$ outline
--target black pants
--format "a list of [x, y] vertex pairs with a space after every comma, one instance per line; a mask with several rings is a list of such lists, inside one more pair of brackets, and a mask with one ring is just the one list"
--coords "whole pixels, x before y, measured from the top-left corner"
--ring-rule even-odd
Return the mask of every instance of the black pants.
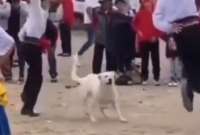
[[33, 111], [35, 105], [42, 85], [43, 76], [42, 78], [42, 55], [41, 48], [37, 45], [26, 44], [24, 45], [23, 46], [23, 52], [25, 60], [27, 63], [29, 67], [28, 70], [28, 75], [24, 88], [22, 95], [22, 99], [24, 103], [23, 109]]
[[60, 27], [60, 31], [61, 39], [62, 45], [61, 43], [63, 53], [67, 53], [71, 55], [71, 30], [70, 26], [64, 23], [61, 23], [59, 27]]
[[[92, 66], [93, 73], [97, 73], [95, 74], [101, 73], [102, 64], [104, 51], [105, 49], [104, 45], [97, 43], [96, 42], [94, 49], [94, 54]], [[107, 51], [106, 52], [106, 71], [114, 71], [116, 70], [116, 66], [115, 57], [113, 57], [113, 55]]]
[[24, 78], [24, 74], [25, 60], [24, 55], [22, 51], [23, 51], [23, 50], [22, 46], [23, 48], [23, 44], [19, 42], [16, 42], [17, 53], [18, 57], [19, 67], [19, 76], [20, 78]]
[[149, 55], [151, 55], [152, 64], [153, 66], [153, 70], [154, 80], [158, 81], [160, 78], [160, 66], [159, 49], [159, 41], [155, 41], [157, 42], [144, 42], [140, 43], [141, 47], [140, 49], [142, 57], [142, 78], [144, 81], [148, 80], [149, 70], [148, 72], [149, 60]]
[[200, 37], [199, 39], [200, 31], [200, 25], [198, 24], [183, 29], [180, 33], [176, 34], [174, 34], [174, 38], [177, 44], [178, 54], [182, 63], [183, 69], [183, 76], [187, 81], [188, 93], [192, 93], [192, 91], [200, 92], [200, 59], [199, 61], [200, 55], [200, 45], [199, 47], [200, 41]]

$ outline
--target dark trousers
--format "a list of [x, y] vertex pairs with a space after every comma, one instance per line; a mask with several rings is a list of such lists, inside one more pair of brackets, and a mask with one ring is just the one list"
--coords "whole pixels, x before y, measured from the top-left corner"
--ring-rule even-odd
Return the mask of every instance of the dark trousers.
[[[104, 45], [97, 43], [96, 42], [94, 49], [94, 55], [93, 59], [92, 66], [93, 73], [97, 73], [95, 74], [101, 73], [102, 66], [103, 56], [105, 48]], [[116, 70], [116, 66], [115, 57], [112, 56], [110, 52], [106, 51], [106, 71], [114, 71]]]
[[19, 69], [19, 76], [20, 78], [24, 78], [24, 74], [25, 60], [23, 52], [22, 53], [23, 50], [22, 45], [23, 47], [22, 43], [18, 42], [16, 42], [17, 53], [18, 57]]
[[61, 43], [62, 41], [61, 45], [63, 53], [67, 53], [71, 55], [71, 30], [70, 26], [64, 23], [60, 23], [60, 27], [59, 25], [60, 29]]
[[93, 28], [93, 26], [88, 24], [89, 25], [86, 25], [87, 38], [88, 38], [86, 42], [80, 49], [78, 52], [78, 55], [83, 55], [85, 51], [87, 51], [88, 50], [91, 45], [92, 47], [93, 42], [94, 44], [95, 36], [95, 32]]
[[157, 42], [144, 42], [140, 43], [141, 47], [140, 49], [142, 58], [142, 78], [144, 81], [148, 80], [149, 73], [148, 69], [149, 63], [149, 56], [151, 55], [152, 64], [153, 66], [153, 70], [154, 80], [158, 81], [160, 78], [160, 65], [159, 48], [159, 41], [155, 41]]
[[116, 57], [117, 69], [119, 72], [124, 73], [127, 71], [130, 71], [132, 68], [131, 64], [132, 60], [132, 58], [128, 57], [124, 57], [124, 54], [116, 54]]
[[200, 60], [199, 62], [200, 54], [200, 45], [199, 47], [200, 41], [200, 37], [199, 39], [200, 31], [200, 26], [199, 24], [184, 28], [180, 33], [176, 34], [174, 34], [174, 38], [176, 42], [177, 45], [178, 55], [182, 63], [183, 69], [183, 76], [187, 81], [187, 89], [190, 97], [193, 98], [193, 91], [200, 92]]
[[24, 45], [23, 46], [23, 52], [25, 60], [27, 63], [29, 67], [28, 70], [28, 75], [23, 91], [22, 95], [22, 99], [24, 103], [23, 109], [33, 111], [35, 105], [42, 85], [43, 76], [42, 78], [42, 55], [41, 48], [37, 45], [26, 44]]
[[48, 56], [49, 69], [49, 73], [51, 77], [52, 78], [53, 78], [57, 77], [58, 73], [57, 72], [57, 66], [55, 54], [56, 46], [55, 44], [51, 46], [52, 47], [47, 50]]

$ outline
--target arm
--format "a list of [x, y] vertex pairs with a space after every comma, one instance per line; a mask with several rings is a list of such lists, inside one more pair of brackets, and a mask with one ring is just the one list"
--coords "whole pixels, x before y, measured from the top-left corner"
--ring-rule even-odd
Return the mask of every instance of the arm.
[[158, 0], [156, 5], [155, 10], [153, 14], [153, 22], [155, 27], [159, 30], [166, 33], [170, 33], [172, 29], [172, 24], [165, 19], [165, 13], [166, 15], [165, 8], [166, 7], [164, 7], [166, 3], [165, 4], [165, 0]]
[[11, 5], [9, 3], [5, 3], [3, 7], [4, 8], [0, 8], [0, 16], [5, 18], [9, 18], [10, 17], [11, 9]]
[[14, 45], [15, 41], [14, 40], [9, 34], [6, 34], [8, 33], [4, 31], [6, 30], [2, 30], [4, 29], [0, 27], [0, 41], [2, 42], [3, 41], [10, 45]]

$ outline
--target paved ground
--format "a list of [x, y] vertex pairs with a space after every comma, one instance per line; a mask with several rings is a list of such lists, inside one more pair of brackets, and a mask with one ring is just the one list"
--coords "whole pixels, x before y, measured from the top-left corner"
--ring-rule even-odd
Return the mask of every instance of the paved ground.
[[[43, 88], [38, 101], [37, 110], [41, 111], [42, 113], [41, 117], [37, 118], [30, 118], [22, 116], [19, 113], [21, 106], [21, 102], [19, 98], [19, 95], [22, 89], [22, 85], [8, 85], [10, 100], [10, 104], [7, 108], [12, 128], [13, 135], [199, 135], [200, 133], [199, 127], [200, 123], [199, 110], [198, 103], [200, 98], [196, 99], [195, 108], [195, 113], [186, 113], [182, 106], [180, 95], [179, 88], [168, 88], [165, 84], [169, 75], [168, 61], [164, 57], [164, 45], [161, 45], [162, 81], [163, 85], [159, 87], [150, 86], [145, 86], [119, 87], [121, 107], [123, 113], [130, 122], [126, 124], [122, 124], [116, 120], [116, 114], [109, 110], [107, 112], [111, 119], [104, 119], [102, 115], [97, 111], [96, 115], [98, 116], [99, 120], [97, 123], [93, 124], [83, 115], [83, 109], [81, 105], [81, 101], [75, 89], [65, 89], [65, 84], [73, 84], [69, 77], [71, 66], [71, 62], [70, 58], [58, 58], [59, 78], [59, 83], [55, 84], [49, 83], [48, 66], [44, 55], [44, 79], [45, 77]], [[91, 68], [92, 48], [81, 59], [82, 66], [80, 70], [80, 75], [84, 75], [91, 72]], [[84, 37], [83, 33], [78, 32], [74, 32], [73, 45], [74, 53], [80, 47], [85, 38]], [[17, 70], [15, 70], [15, 75], [17, 78]]]

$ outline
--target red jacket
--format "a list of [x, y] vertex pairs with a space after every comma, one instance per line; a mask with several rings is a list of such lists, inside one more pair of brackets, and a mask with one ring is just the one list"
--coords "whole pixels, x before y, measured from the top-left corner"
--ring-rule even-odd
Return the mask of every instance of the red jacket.
[[160, 32], [154, 27], [153, 22], [152, 16], [152, 12], [149, 11], [144, 9], [141, 9], [136, 16], [134, 23], [134, 26], [136, 30], [136, 32], [140, 31], [142, 34], [142, 36], [138, 34], [139, 36], [139, 41], [151, 41], [153, 37], [159, 38], [158, 37], [160, 36]]
[[63, 3], [63, 19], [65, 23], [71, 26], [75, 23], [75, 18], [74, 9], [73, 0], [63, 0], [62, 5]]

